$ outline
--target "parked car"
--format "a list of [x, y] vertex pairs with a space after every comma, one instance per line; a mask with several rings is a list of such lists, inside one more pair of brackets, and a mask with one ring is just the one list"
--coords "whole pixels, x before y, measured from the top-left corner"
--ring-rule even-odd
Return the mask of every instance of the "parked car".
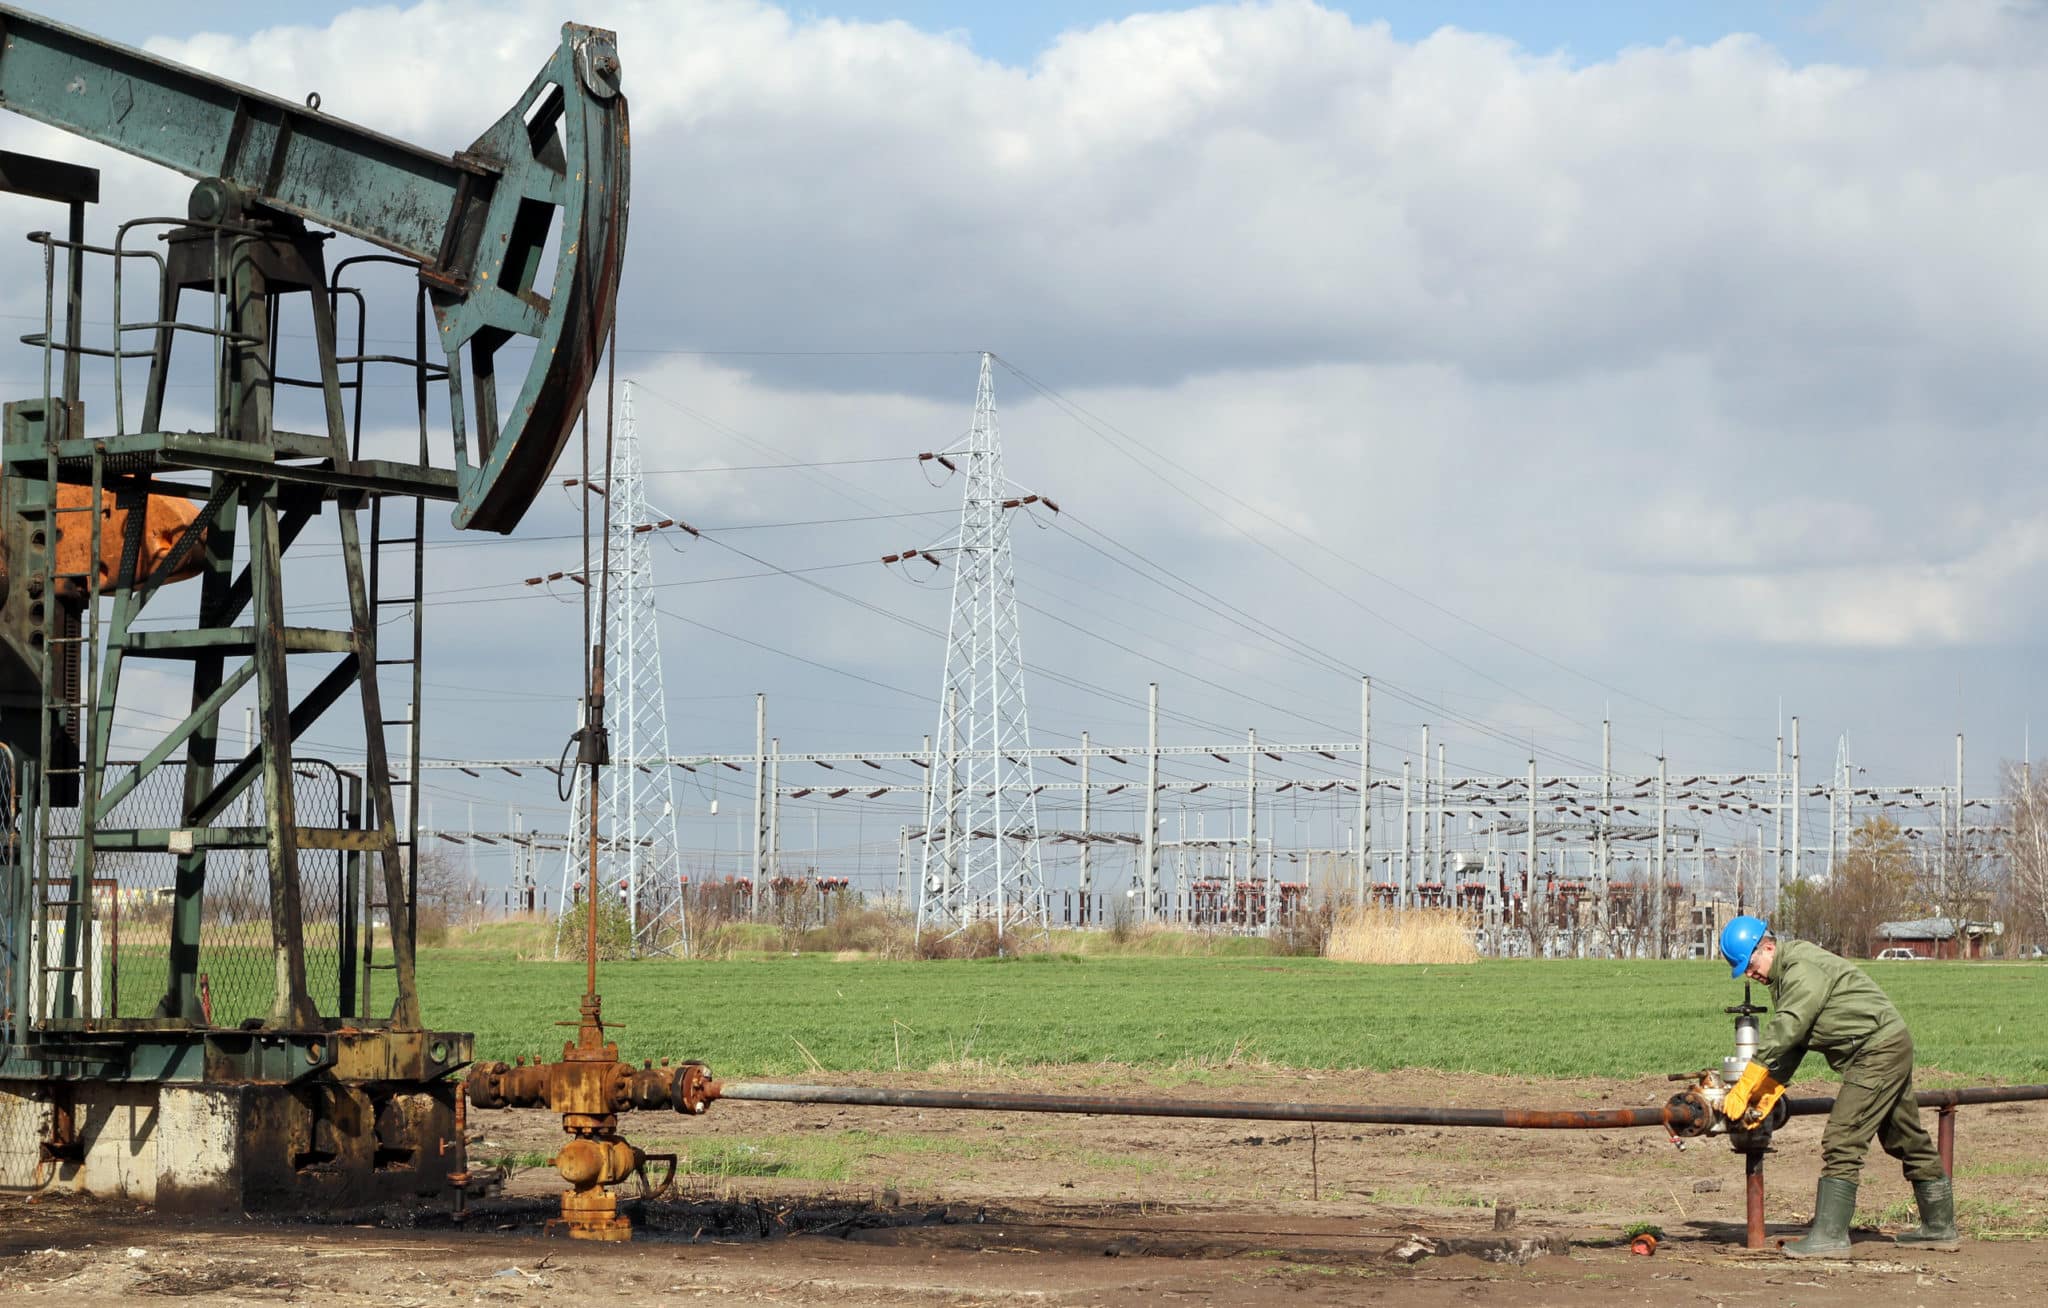
[[1876, 957], [1878, 961], [1916, 961], [1925, 957], [1906, 947], [1889, 947], [1882, 950]]

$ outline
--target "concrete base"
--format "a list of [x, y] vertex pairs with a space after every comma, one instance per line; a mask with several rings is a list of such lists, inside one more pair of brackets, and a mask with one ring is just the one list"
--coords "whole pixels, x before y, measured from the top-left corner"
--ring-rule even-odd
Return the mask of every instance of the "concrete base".
[[449, 1176], [464, 1165], [454, 1126], [454, 1083], [348, 1085], [315, 1082], [296, 1086], [186, 1083], [0, 1081], [0, 1187], [23, 1190], [57, 1189], [143, 1201], [169, 1211], [260, 1214], [344, 1210], [437, 1198], [450, 1193]]

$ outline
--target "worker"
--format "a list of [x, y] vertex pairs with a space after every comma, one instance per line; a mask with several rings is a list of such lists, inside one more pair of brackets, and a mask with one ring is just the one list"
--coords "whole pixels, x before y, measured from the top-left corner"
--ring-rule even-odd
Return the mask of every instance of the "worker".
[[1820, 1052], [1842, 1080], [1822, 1138], [1823, 1165], [1811, 1225], [1805, 1236], [1782, 1247], [1793, 1258], [1846, 1255], [1860, 1176], [1872, 1135], [1900, 1164], [1914, 1194], [1921, 1225], [1896, 1237], [1899, 1245], [1954, 1248], [1956, 1237], [1952, 1188], [1934, 1143], [1924, 1127], [1912, 1083], [1914, 1048], [1910, 1033], [1892, 1002], [1862, 970], [1813, 942], [1774, 938], [1766, 921], [1747, 914], [1729, 921], [1718, 944], [1733, 978], [1761, 982], [1771, 991], [1772, 1014], [1751, 1061], [1726, 1095], [1721, 1109], [1730, 1120], [1752, 1128], [1764, 1122], [1809, 1050]]

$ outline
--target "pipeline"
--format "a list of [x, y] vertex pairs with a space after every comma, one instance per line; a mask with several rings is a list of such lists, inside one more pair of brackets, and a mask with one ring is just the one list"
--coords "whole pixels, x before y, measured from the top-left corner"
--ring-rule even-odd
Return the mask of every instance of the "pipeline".
[[1601, 1110], [1548, 1110], [1513, 1108], [1448, 1108], [1255, 1101], [1244, 1102], [827, 1086], [780, 1083], [712, 1081], [705, 1089], [705, 1099], [912, 1108], [1331, 1123], [1531, 1129], [1609, 1129], [1662, 1127], [1681, 1134], [1705, 1127], [1705, 1109], [1680, 1100], [1657, 1107]]
[[[1708, 1108], [1682, 1095], [1659, 1107], [1598, 1110], [1550, 1110], [1511, 1108], [1450, 1108], [1259, 1101], [1234, 1102], [1175, 1099], [827, 1086], [783, 1083], [711, 1081], [703, 1087], [702, 1099], [909, 1108], [1305, 1122], [1523, 1129], [1614, 1129], [1663, 1127], [1679, 1136], [1701, 1132], [1713, 1124]], [[2048, 1084], [2005, 1087], [1988, 1086], [1922, 1091], [1915, 1097], [1922, 1108], [1950, 1109], [1962, 1105], [2048, 1100]], [[1785, 1116], [1821, 1115], [1832, 1111], [1834, 1099], [1816, 1096], [1784, 1099]]]
[[[1920, 1108], [1947, 1109], [1969, 1105], [2048, 1100], [2048, 1085], [2025, 1085], [2009, 1087], [1974, 1087], [1921, 1091], [1915, 1095]], [[1784, 1101], [1789, 1116], [1823, 1115], [1829, 1113], [1835, 1104], [1832, 1097], [1812, 1097], [1788, 1098]]]

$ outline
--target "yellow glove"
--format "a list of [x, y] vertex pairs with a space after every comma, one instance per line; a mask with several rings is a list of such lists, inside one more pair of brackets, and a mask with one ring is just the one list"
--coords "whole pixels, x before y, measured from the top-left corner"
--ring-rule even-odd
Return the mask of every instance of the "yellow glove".
[[1760, 1125], [1785, 1091], [1785, 1085], [1773, 1078], [1763, 1064], [1753, 1061], [1748, 1063], [1742, 1075], [1726, 1093], [1721, 1106], [1723, 1115], [1748, 1127]]

